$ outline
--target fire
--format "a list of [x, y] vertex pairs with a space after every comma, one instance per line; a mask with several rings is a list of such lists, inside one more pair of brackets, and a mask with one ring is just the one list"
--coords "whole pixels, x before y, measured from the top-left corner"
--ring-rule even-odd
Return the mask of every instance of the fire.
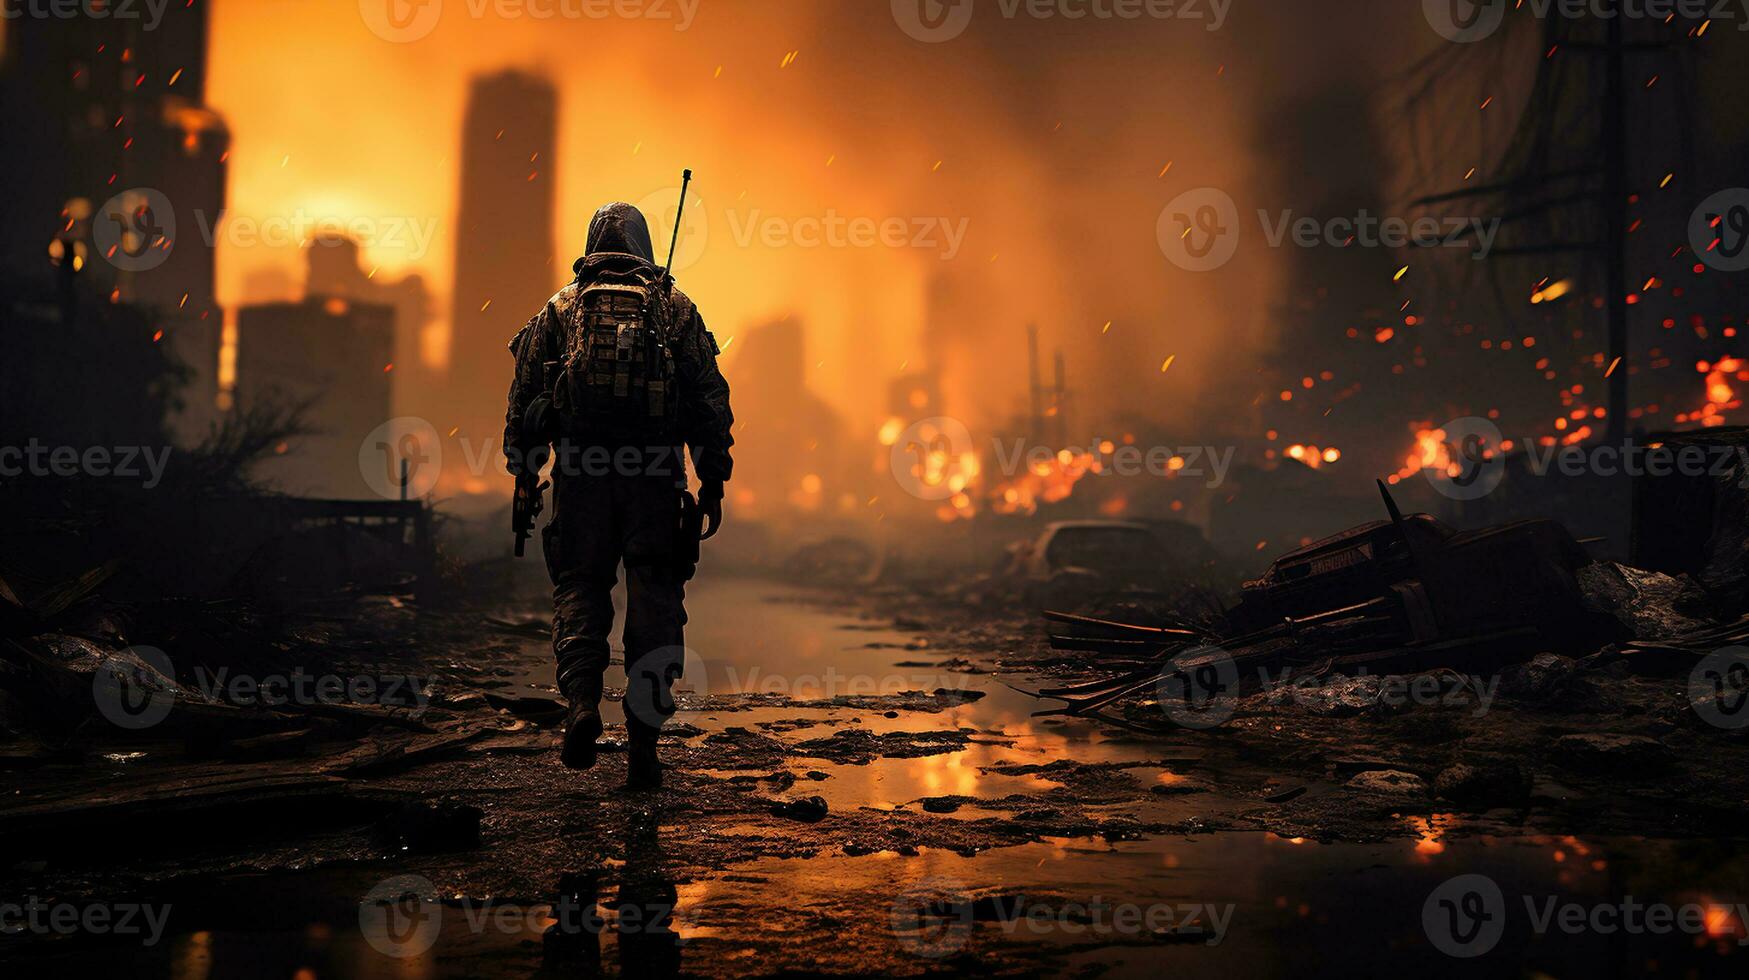
[[1417, 432], [1415, 445], [1407, 456], [1405, 467], [1396, 474], [1400, 479], [1407, 479], [1424, 470], [1433, 470], [1455, 476], [1462, 472], [1458, 463], [1452, 458], [1446, 440], [1446, 432], [1442, 429], [1420, 428]]
[[1041, 503], [1054, 503], [1070, 497], [1077, 482], [1097, 465], [1095, 458], [1087, 453], [1076, 454], [1063, 450], [1047, 460], [1036, 462], [1023, 474], [994, 488], [991, 494], [993, 511], [1002, 514], [1030, 514], [1035, 512]]
[[1705, 388], [1706, 405], [1690, 413], [1679, 413], [1674, 419], [1679, 423], [1699, 422], [1704, 428], [1725, 425], [1725, 413], [1742, 407], [1743, 402], [1731, 382], [1749, 379], [1749, 371], [1745, 371], [1745, 363], [1741, 358], [1729, 357], [1714, 363], [1703, 361], [1696, 363], [1696, 370], [1706, 376]]
[[1328, 464], [1334, 464], [1342, 458], [1341, 450], [1331, 447], [1321, 448], [1314, 445], [1293, 444], [1286, 448], [1285, 455], [1313, 469], [1318, 469]]

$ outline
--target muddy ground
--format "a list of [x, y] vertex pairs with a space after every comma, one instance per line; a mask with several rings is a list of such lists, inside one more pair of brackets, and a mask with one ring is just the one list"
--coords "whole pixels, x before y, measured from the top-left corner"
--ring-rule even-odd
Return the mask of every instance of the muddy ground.
[[[127, 902], [169, 910], [161, 938], [23, 930], [0, 951], [0, 962], [40, 971], [120, 966], [152, 975], [405, 975], [775, 974], [922, 975], [943, 972], [1116, 975], [1277, 969], [1338, 935], [1348, 969], [1410, 964], [1438, 974], [1464, 966], [1431, 948], [1419, 913], [1429, 890], [1451, 874], [1482, 867], [1551, 893], [1749, 896], [1749, 863], [1737, 839], [1749, 783], [1745, 738], [1705, 723], [1687, 702], [1686, 677], [1640, 677], [1607, 651], [1583, 660], [1546, 657], [1488, 678], [1442, 673], [1419, 686], [1284, 688], [1244, 698], [1220, 726], [1155, 735], [1093, 720], [1030, 717], [1042, 704], [1014, 690], [1096, 675], [1085, 659], [1052, 652], [1031, 617], [908, 589], [829, 589], [722, 578], [694, 587], [689, 645], [697, 650], [662, 752], [671, 769], [662, 791], [630, 795], [614, 744], [590, 773], [564, 771], [553, 748], [560, 716], [538, 590], [493, 608], [436, 612], [402, 600], [362, 599], [299, 626], [288, 649], [319, 652], [327, 674], [420, 679], [423, 699], [407, 705], [284, 710], [257, 728], [211, 722], [180, 702], [161, 726], [130, 736], [95, 718], [75, 732], [35, 733], [8, 741], [4, 895], [78, 907]], [[1738, 964], [1740, 917], [1646, 953], [1661, 969], [1706, 973]], [[1621, 949], [1585, 938], [1511, 935], [1499, 954], [1514, 962], [1614, 962]], [[1141, 926], [1097, 929], [1100, 902], [1169, 909]], [[1123, 720], [1156, 724], [1163, 710], [1146, 694], [1121, 708]], [[1050, 909], [1045, 930], [1015, 926], [1023, 907]], [[410, 917], [385, 919], [383, 897]], [[1351, 942], [1364, 914], [1368, 944]]]

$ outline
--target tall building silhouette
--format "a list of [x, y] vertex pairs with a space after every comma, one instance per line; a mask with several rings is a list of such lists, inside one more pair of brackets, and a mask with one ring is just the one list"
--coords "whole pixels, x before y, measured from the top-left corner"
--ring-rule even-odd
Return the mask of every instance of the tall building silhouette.
[[[163, 9], [161, 23], [141, 15], [144, 5], [106, 16], [31, 16], [19, 0], [0, 0], [7, 16], [5, 45], [0, 60], [0, 126], [13, 136], [0, 151], [9, 180], [0, 198], [0, 271], [20, 288], [37, 288], [57, 277], [57, 268], [74, 271], [84, 286], [116, 303], [136, 305], [190, 373], [176, 427], [184, 441], [196, 439], [214, 413], [222, 314], [215, 301], [215, 243], [205, 230], [216, 227], [224, 208], [230, 135], [224, 120], [205, 103], [208, 33], [206, 4], [171, 4]], [[123, 241], [155, 246], [148, 262], [117, 260], [117, 223], [126, 223], [134, 236]], [[157, 208], [148, 219], [123, 212], [147, 200]]]
[[563, 277], [554, 256], [554, 188], [557, 93], [547, 79], [513, 70], [474, 79], [463, 122], [460, 186], [447, 392], [455, 417], [432, 420], [441, 432], [459, 426], [458, 438], [470, 439], [475, 449], [501, 436], [512, 364], [506, 347], [515, 333], [551, 295]]

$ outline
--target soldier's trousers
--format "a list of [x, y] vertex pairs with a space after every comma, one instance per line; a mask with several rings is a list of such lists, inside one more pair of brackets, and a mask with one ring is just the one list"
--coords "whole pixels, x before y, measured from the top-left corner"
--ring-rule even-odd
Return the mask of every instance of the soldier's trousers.
[[695, 568], [676, 559], [683, 490], [671, 476], [608, 474], [554, 474], [554, 518], [543, 530], [543, 544], [554, 587], [553, 643], [558, 662], [558, 685], [566, 693], [586, 678], [598, 683], [609, 664], [609, 639], [614, 619], [612, 594], [622, 562], [626, 570], [627, 604], [624, 640], [627, 681], [626, 718], [630, 735], [652, 737], [673, 710], [668, 688], [682, 671], [685, 622], [684, 589]]

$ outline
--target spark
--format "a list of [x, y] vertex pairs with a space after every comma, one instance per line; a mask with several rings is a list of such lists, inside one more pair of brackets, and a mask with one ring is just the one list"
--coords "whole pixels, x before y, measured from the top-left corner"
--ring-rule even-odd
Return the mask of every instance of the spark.
[[1409, 266], [1406, 265], [1397, 271], [1393, 278], [1393, 282], [1400, 281], [1406, 274], [1409, 270]]
[[1166, 373], [1174, 363], [1177, 355], [1171, 355], [1166, 358], [1161, 367], [1161, 373]]
[[1618, 356], [1614, 360], [1606, 371], [1604, 376], [1606, 379], [1612, 376], [1621, 363], [1623, 358]]
[[1158, 176], [1162, 178], [1169, 173], [1173, 165], [1173, 161], [1169, 160], [1160, 171]]

